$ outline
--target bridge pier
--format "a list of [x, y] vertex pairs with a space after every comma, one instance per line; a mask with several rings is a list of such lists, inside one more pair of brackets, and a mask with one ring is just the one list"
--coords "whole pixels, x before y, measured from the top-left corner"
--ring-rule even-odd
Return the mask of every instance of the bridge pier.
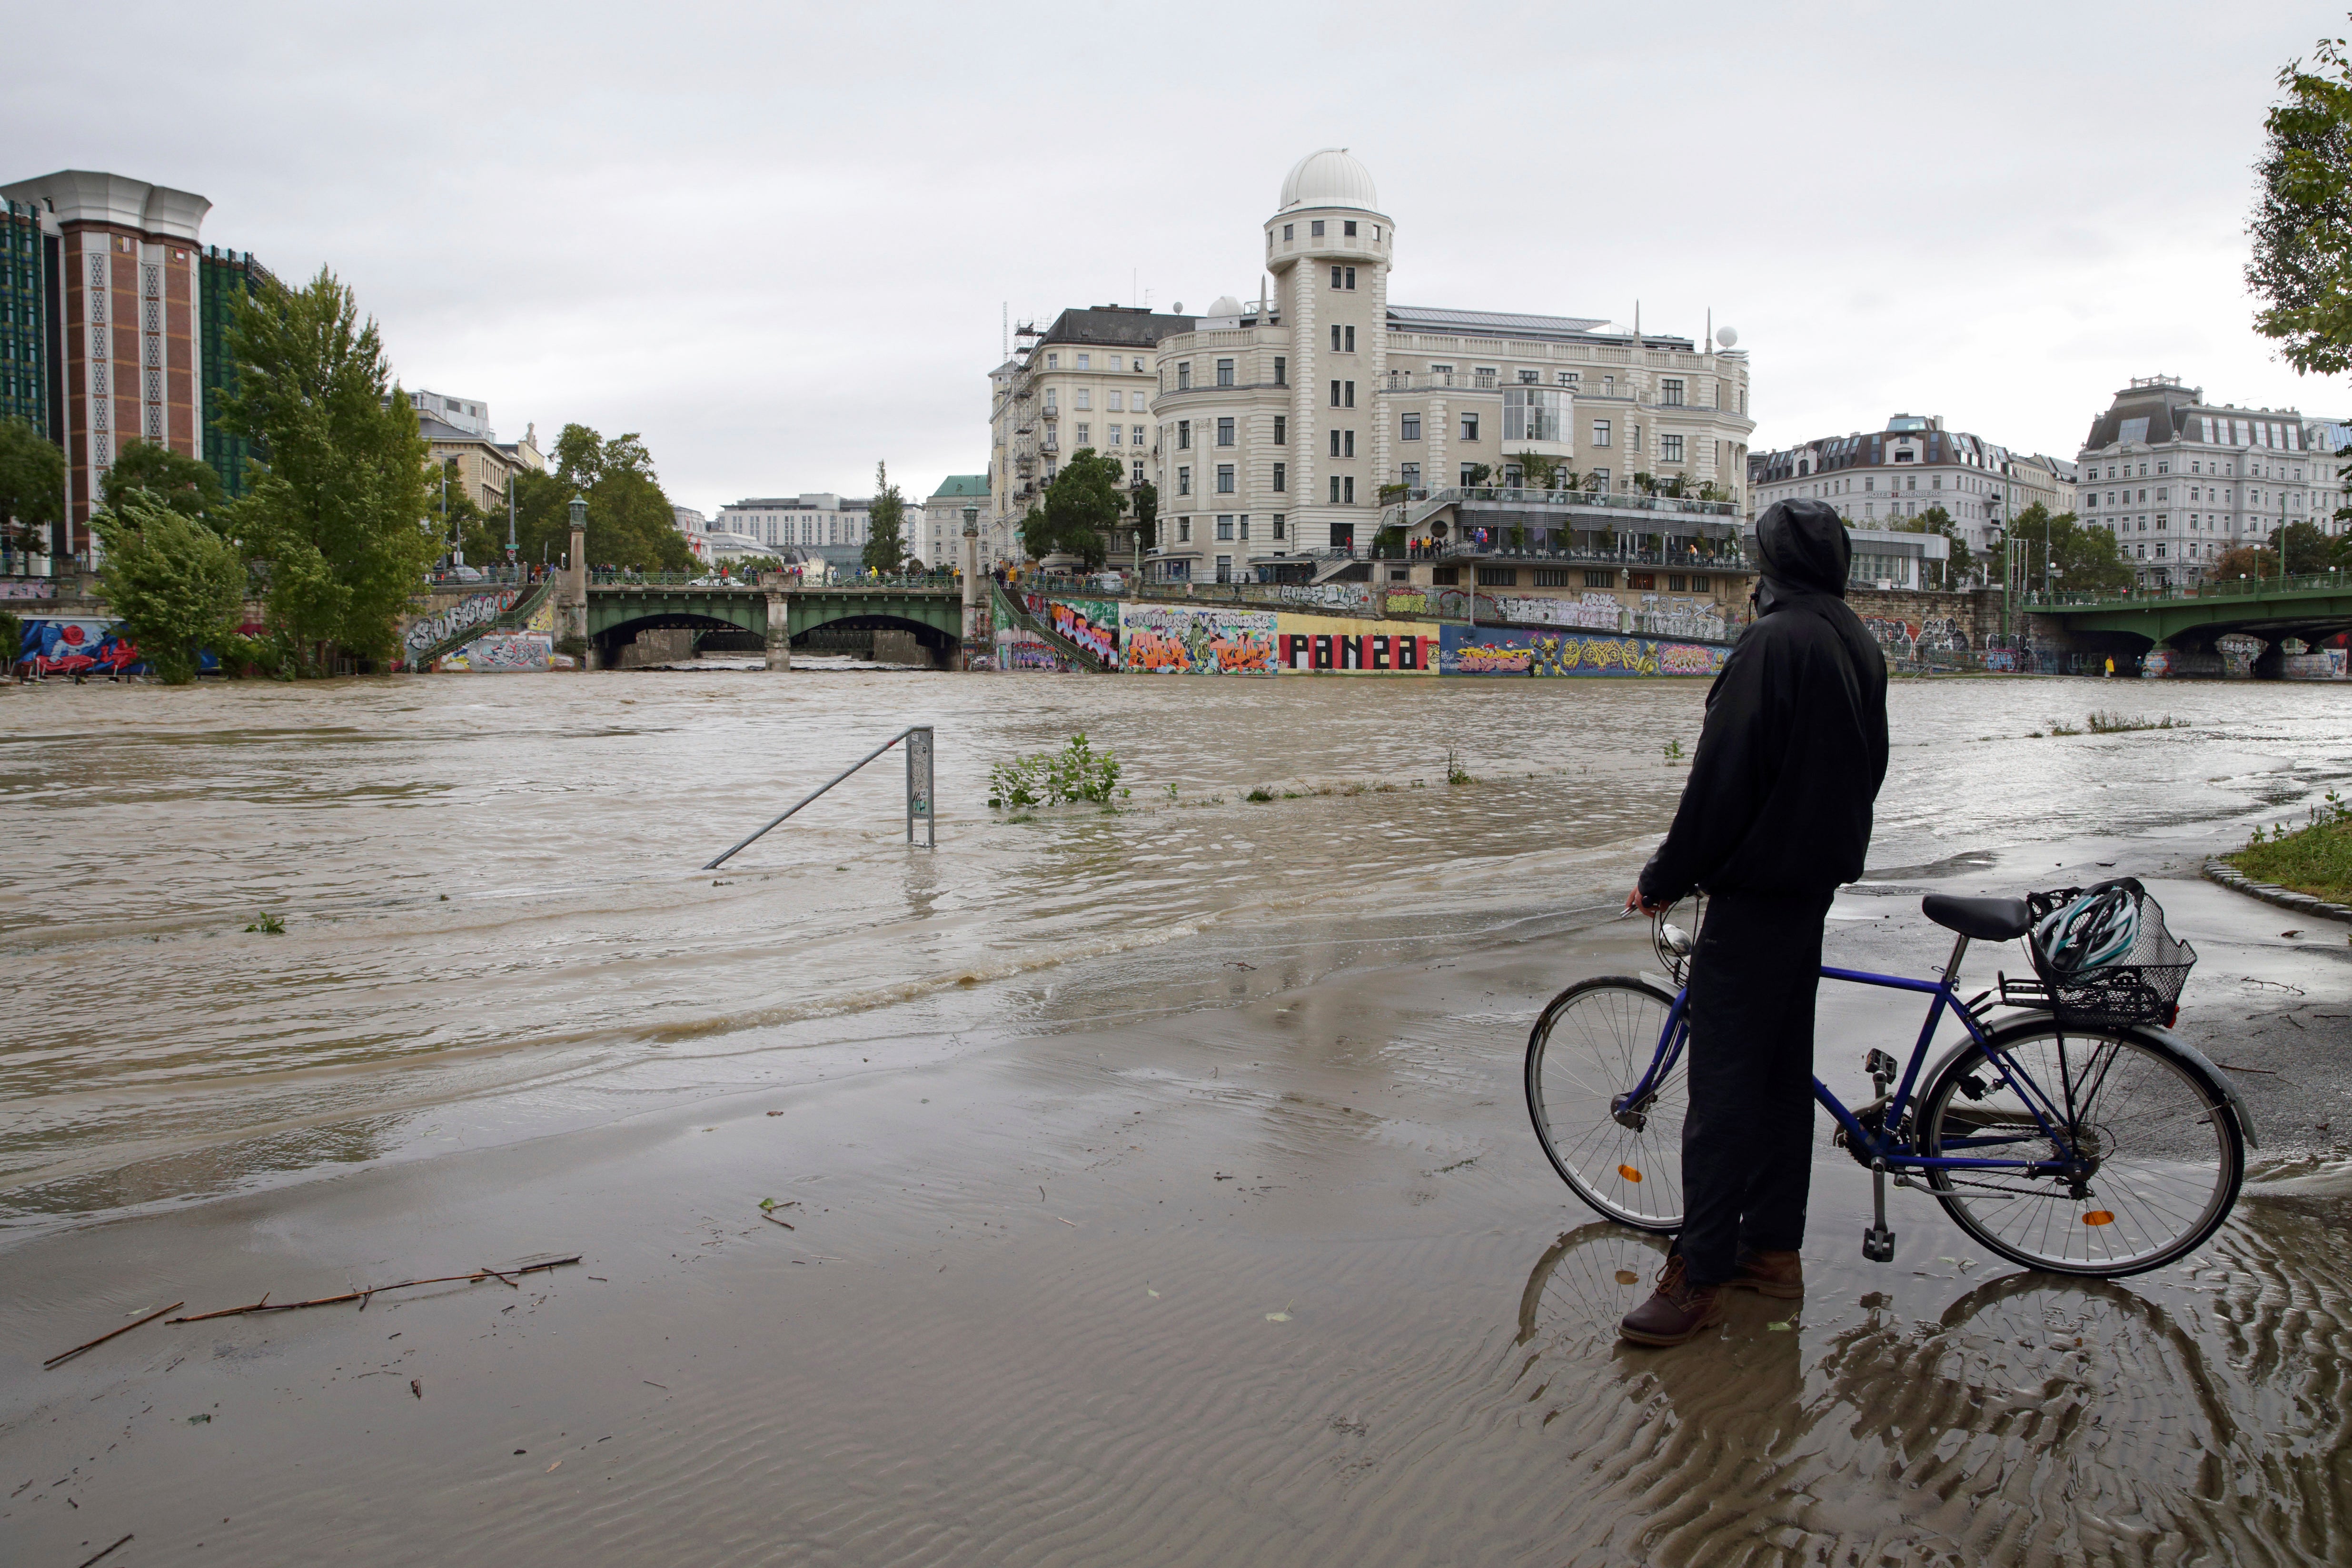
[[765, 668], [771, 672], [788, 672], [792, 669], [791, 643], [788, 622], [788, 601], [782, 593], [771, 593], [766, 596]]

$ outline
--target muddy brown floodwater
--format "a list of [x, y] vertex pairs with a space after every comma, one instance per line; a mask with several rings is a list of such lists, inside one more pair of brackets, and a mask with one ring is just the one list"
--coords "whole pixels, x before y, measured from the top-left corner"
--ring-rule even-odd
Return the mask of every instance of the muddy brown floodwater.
[[[2140, 873], [2201, 954], [2183, 1030], [2243, 1074], [2264, 1145], [2238, 1213], [2185, 1265], [2109, 1284], [2024, 1274], [1973, 1248], [1922, 1194], [1895, 1195], [1895, 1262], [1862, 1260], [1867, 1176], [1822, 1140], [1802, 1303], [1739, 1301], [1722, 1333], [1676, 1353], [1627, 1350], [1612, 1333], [1658, 1263], [1652, 1239], [1592, 1222], [1535, 1149], [1518, 1084], [1527, 1028], [1548, 996], [1580, 977], [1655, 967], [1635, 928], [1607, 918], [1680, 787], [1662, 747], [1696, 737], [1702, 690], [1675, 683], [1109, 680], [805, 674], [441, 678], [191, 691], [68, 687], [0, 694], [0, 774], [10, 825], [0, 904], [0, 1535], [9, 1562], [144, 1562], [488, 1561], [624, 1563], [2340, 1563], [2352, 1553], [2352, 1241], [2347, 1241], [2347, 933], [2189, 880], [2200, 857], [2352, 776], [2346, 696], [2325, 687], [1995, 680], [1901, 685], [1871, 879], [1832, 912], [1833, 959], [1926, 972], [1947, 946], [1906, 889], [2009, 890]], [[898, 842], [894, 767], [835, 793], [714, 875], [694, 868], [886, 733], [934, 723], [942, 768], [939, 852]], [[993, 819], [981, 802], [988, 765], [1084, 730], [1128, 764], [1119, 804]], [[585, 1259], [512, 1290], [489, 1280], [290, 1313], [142, 1327], [49, 1373], [42, 1359], [177, 1299], [191, 1312], [500, 1264], [552, 1249]], [[1897, 1001], [1823, 993], [1822, 1071], [1851, 1092], [1864, 1047], [1912, 1033]], [[2052, 737], [2094, 707], [2184, 720], [2167, 730]], [[1979, 946], [1971, 978], [2016, 959]]]

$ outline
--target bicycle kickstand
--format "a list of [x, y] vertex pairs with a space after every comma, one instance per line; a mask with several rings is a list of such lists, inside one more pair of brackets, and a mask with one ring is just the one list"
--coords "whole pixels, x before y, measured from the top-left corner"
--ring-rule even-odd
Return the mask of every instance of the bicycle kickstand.
[[1872, 1164], [1874, 1186], [1874, 1223], [1864, 1232], [1863, 1249], [1865, 1259], [1877, 1263], [1894, 1260], [1895, 1236], [1886, 1226], [1885, 1199], [1886, 1169], [1884, 1159], [1874, 1159]]

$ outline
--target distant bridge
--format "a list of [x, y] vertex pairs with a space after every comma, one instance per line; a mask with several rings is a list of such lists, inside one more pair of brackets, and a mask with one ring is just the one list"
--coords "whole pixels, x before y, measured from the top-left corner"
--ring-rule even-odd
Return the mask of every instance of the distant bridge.
[[2282, 578], [2232, 580], [2113, 595], [2059, 594], [2031, 597], [2022, 607], [2026, 613], [2062, 626], [2077, 650], [2137, 655], [2158, 644], [2189, 653], [2213, 654], [2217, 638], [2238, 632], [2270, 643], [2254, 666], [2258, 675], [2277, 674], [2282, 643], [2292, 637], [2311, 644], [2352, 629], [2352, 582], [2341, 571]]
[[789, 667], [789, 647], [819, 629], [907, 631], [944, 666], [961, 641], [961, 588], [931, 578], [849, 585], [771, 588], [747, 585], [702, 585], [651, 580], [590, 582], [586, 588], [586, 635], [597, 650], [599, 664], [611, 664], [640, 632], [659, 629], [749, 632], [765, 638], [772, 667]]

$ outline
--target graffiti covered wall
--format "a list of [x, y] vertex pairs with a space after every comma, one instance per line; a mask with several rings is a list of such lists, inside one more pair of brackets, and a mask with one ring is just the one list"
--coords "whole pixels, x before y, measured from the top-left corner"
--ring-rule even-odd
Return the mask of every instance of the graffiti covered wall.
[[1436, 674], [1438, 642], [1433, 628], [1418, 628], [1412, 625], [1300, 614], [1278, 616], [1277, 655], [1283, 673], [1427, 675]]
[[996, 631], [994, 641], [996, 669], [1007, 672], [1068, 672], [1071, 667], [1069, 660], [1034, 632], [1003, 626]]
[[1719, 672], [1729, 650], [1719, 646], [1624, 636], [1583, 636], [1534, 629], [1442, 626], [1440, 671], [1446, 675], [1569, 676], [1573, 675], [1712, 675]]
[[542, 673], [550, 670], [554, 641], [551, 634], [526, 630], [491, 632], [471, 642], [457, 652], [436, 662], [436, 668], [443, 673]]
[[13, 662], [31, 662], [34, 674], [119, 673], [142, 664], [135, 647], [118, 633], [119, 622], [84, 618], [26, 618], [22, 621], [23, 633], [20, 646], [11, 653]]
[[421, 653], [448, 637], [473, 626], [488, 625], [517, 601], [517, 590], [509, 589], [471, 596], [448, 608], [410, 624], [403, 633], [403, 649], [406, 661], [413, 664]]
[[1277, 669], [1278, 617], [1275, 612], [1226, 607], [1123, 602], [1118, 607], [1120, 635], [1119, 669], [1129, 672], [1169, 674], [1273, 674]]
[[1047, 601], [1032, 596], [1031, 612], [1049, 623], [1057, 633], [1069, 640], [1108, 666], [1116, 667], [1119, 657], [1120, 630], [1119, 611], [1117, 602], [1089, 600], [1058, 598]]

